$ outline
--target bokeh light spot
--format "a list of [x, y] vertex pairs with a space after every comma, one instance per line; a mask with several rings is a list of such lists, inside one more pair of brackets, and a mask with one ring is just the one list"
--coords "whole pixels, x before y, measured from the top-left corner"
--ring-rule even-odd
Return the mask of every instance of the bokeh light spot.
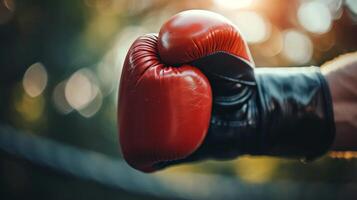
[[298, 10], [298, 19], [301, 25], [307, 30], [313, 33], [322, 34], [327, 32], [330, 30], [332, 22], [332, 17], [330, 12], [327, 6], [326, 5], [316, 1], [302, 3]]
[[357, 1], [355, 0], [346, 0], [345, 2], [348, 8], [355, 14], [357, 14]]
[[77, 111], [82, 115], [82, 116], [87, 118], [91, 117], [97, 113], [101, 107], [102, 106], [103, 98], [102, 94], [98, 88], [97, 89], [98, 93], [97, 94], [93, 100], [85, 107]]
[[34, 97], [35, 97], [41, 94], [44, 90], [47, 84], [48, 76], [45, 68], [43, 64], [38, 62], [29, 67], [26, 71], [23, 78], [23, 85], [24, 89], [29, 96]]
[[325, 5], [329, 9], [332, 19], [338, 19], [342, 16], [343, 8], [342, 10], [343, 0], [319, 0], [317, 1]]
[[302, 33], [296, 30], [290, 29], [292, 30], [288, 30], [283, 33], [283, 41], [284, 41], [282, 53], [286, 58], [295, 64], [302, 64], [307, 63], [311, 59], [313, 52], [313, 46], [311, 41], [309, 37]]
[[71, 107], [78, 110], [83, 108], [89, 104], [95, 97], [97, 94], [98, 90], [93, 81], [92, 78], [94, 76], [92, 72], [90, 70], [86, 69], [81, 69], [73, 74], [69, 79], [66, 84], [65, 89], [65, 95], [66, 99]]
[[77, 110], [79, 113], [81, 115], [88, 118], [96, 114], [100, 109], [102, 105], [103, 97], [102, 92], [98, 85], [98, 80], [95, 74], [89, 69], [83, 68], [74, 73], [68, 80], [65, 85], [64, 91], [65, 101], [61, 98], [57, 99], [61, 102], [58, 102], [60, 108], [68, 112], [68, 108], [66, 104], [68, 102], [69, 106]]
[[270, 23], [261, 15], [255, 12], [251, 11], [240, 11], [242, 12], [237, 12], [233, 19], [235, 23], [248, 43], [259, 43], [265, 41], [270, 35]]
[[63, 81], [61, 82], [55, 86], [52, 96], [52, 98], [54, 105], [57, 110], [58, 111], [63, 114], [67, 114], [71, 112], [73, 109], [69, 104], [66, 99], [65, 95], [65, 91], [66, 81]]

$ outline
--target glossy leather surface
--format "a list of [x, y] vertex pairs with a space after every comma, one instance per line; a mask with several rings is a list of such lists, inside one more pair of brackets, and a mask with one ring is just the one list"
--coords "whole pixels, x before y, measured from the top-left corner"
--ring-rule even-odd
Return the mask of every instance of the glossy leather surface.
[[243, 39], [236, 26], [232, 24], [229, 20], [218, 14], [212, 12], [200, 10], [188, 10], [190, 11], [185, 11], [178, 14], [169, 19], [160, 29], [159, 36], [158, 50], [161, 58], [164, 63], [174, 65], [191, 62], [197, 59], [219, 51], [229, 52], [248, 61], [252, 61], [249, 51], [246, 51], [247, 45]]
[[176, 159], [180, 159], [186, 157], [197, 149], [203, 141], [208, 129], [211, 112], [212, 97], [210, 85], [207, 79], [198, 69], [188, 65], [184, 65], [179, 67], [173, 67], [163, 64], [158, 56], [157, 47], [157, 43], [158, 39], [156, 35], [150, 34], [141, 37], [136, 40], [128, 51], [124, 64], [120, 83], [118, 109], [118, 117], [119, 135], [122, 153], [126, 161], [133, 167], [142, 171], [149, 172], [154, 170], [153, 165], [159, 162]]
[[[235, 90], [239, 98], [231, 98], [229, 94], [226, 99], [217, 101], [216, 96], [213, 96], [213, 107], [210, 128], [204, 141], [198, 150], [185, 159], [159, 163], [155, 167], [160, 168], [175, 164], [197, 161], [204, 159], [231, 159], [243, 154], [256, 155], [267, 155], [310, 160], [325, 154], [333, 143], [335, 131], [331, 98], [327, 84], [318, 67], [280, 68], [253, 68], [248, 65], [242, 65], [241, 59], [227, 53], [217, 53], [194, 63], [197, 68], [206, 68], [211, 69], [210, 63], [217, 65], [219, 61], [227, 67], [222, 67], [222, 73], [215, 71], [223, 81], [239, 82], [240, 87]], [[242, 71], [242, 76], [226, 76], [231, 68], [233, 73], [237, 73], [233, 66]], [[212, 78], [212, 74], [203, 70], [211, 82], [216, 81], [217, 77]], [[223, 86], [215, 90], [229, 90], [231, 95], [231, 88]], [[207, 62], [213, 59], [218, 62]]]
[[328, 151], [334, 140], [335, 130], [332, 109], [332, 101], [328, 86], [318, 67], [309, 67], [283, 68], [256, 68], [255, 74], [258, 87], [259, 99], [259, 107], [261, 111], [261, 128], [262, 142], [259, 149], [252, 153], [298, 158], [305, 160], [312, 160], [322, 155]]

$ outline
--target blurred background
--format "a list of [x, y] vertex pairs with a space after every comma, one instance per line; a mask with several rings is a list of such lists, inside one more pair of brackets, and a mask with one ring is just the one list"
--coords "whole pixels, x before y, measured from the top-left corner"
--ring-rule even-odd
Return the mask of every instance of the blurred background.
[[197, 164], [178, 166], [159, 173], [146, 175], [133, 170], [122, 161], [119, 149], [116, 120], [117, 92], [123, 60], [130, 45], [139, 35], [159, 31], [161, 24], [178, 12], [189, 9], [204, 9], [214, 11], [227, 17], [237, 25], [248, 42], [257, 66], [290, 66], [319, 65], [341, 54], [357, 50], [357, 0], [182, 0], [178, 1], [162, 0], [67, 0], [57, 1], [35, 0], [0, 0], [0, 199], [172, 199], [238, 199], [317, 199], [357, 199], [357, 159], [351, 159], [351, 154], [334, 154], [307, 165], [297, 161], [263, 157], [254, 158], [244, 157], [228, 162], [207, 161]]

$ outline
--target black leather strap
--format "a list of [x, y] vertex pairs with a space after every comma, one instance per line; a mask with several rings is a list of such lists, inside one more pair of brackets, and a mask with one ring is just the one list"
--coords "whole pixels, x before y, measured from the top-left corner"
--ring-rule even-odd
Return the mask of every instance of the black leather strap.
[[298, 67], [294, 68], [256, 68], [255, 73], [258, 89], [261, 111], [261, 122], [260, 131], [262, 135], [262, 149], [257, 152], [257, 154], [264, 154], [304, 159], [305, 160], [311, 160], [320, 156], [327, 152], [334, 139], [335, 132], [331, 98], [327, 84], [318, 67]]

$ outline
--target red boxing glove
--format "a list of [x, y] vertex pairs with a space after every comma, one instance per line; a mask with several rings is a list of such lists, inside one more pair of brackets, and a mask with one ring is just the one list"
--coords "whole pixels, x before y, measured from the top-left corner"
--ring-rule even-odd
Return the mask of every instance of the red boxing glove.
[[331, 100], [327, 83], [317, 67], [291, 68], [255, 69], [246, 44], [235, 26], [222, 16], [206, 11], [192, 10], [177, 14], [165, 23], [161, 29], [158, 37], [154, 35], [146, 35], [136, 40], [130, 49], [126, 58], [121, 81], [118, 112], [119, 112], [120, 140], [124, 157], [129, 164], [138, 170], [149, 172], [174, 164], [211, 158], [218, 159], [230, 159], [245, 154], [278, 156], [311, 160], [323, 155], [329, 148], [334, 138], [334, 124]]
[[167, 161], [182, 159], [193, 153], [201, 144], [210, 125], [212, 101], [211, 87], [205, 75], [198, 69], [186, 64], [208, 55], [221, 51], [231, 53], [250, 63], [251, 58], [246, 44], [235, 26], [222, 16], [206, 11], [193, 10], [180, 13], [172, 17], [161, 29], [159, 36], [147, 35], [138, 38], [130, 48], [124, 63], [120, 86], [118, 112], [120, 143], [125, 160], [133, 167], [144, 172], [150, 172], [155, 170], [155, 164]]
[[120, 85], [118, 112], [118, 117], [120, 140], [123, 155], [128, 164], [137, 169], [146, 172], [150, 172], [154, 170], [153, 165], [159, 162], [184, 158], [196, 150], [202, 142], [208, 129], [211, 112], [211, 106], [212, 102], [211, 89], [208, 80], [198, 69], [188, 65], [184, 65], [176, 67], [165, 65], [160, 59], [157, 50], [158, 37], [152, 34], [139, 37], [130, 48], [125, 60]]

